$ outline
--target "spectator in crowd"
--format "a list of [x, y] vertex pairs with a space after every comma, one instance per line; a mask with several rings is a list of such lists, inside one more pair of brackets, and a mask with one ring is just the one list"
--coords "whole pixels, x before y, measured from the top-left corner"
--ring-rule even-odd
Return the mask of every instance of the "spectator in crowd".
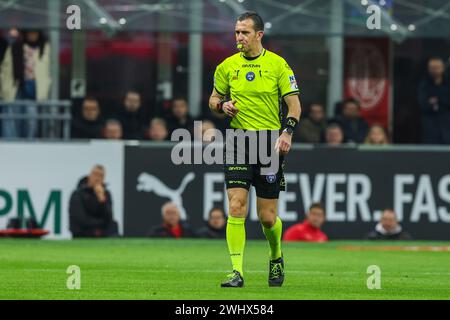
[[216, 128], [213, 122], [209, 120], [204, 120], [201, 122], [201, 126], [198, 126], [194, 128], [195, 135], [195, 139], [201, 140], [203, 142], [210, 142], [214, 141], [216, 133], [215, 128], [216, 130]]
[[[6, 53], [10, 46], [11, 45], [16, 41], [17, 41], [20, 36], [20, 32], [16, 28], [12, 28], [4, 35], [2, 34], [0, 29], [0, 77], [2, 74], [2, 69], [1, 71], [3, 61], [5, 57]], [[2, 99], [2, 81], [0, 81], [0, 102]], [[11, 81], [12, 77], [10, 75], [8, 79], [10, 79]], [[1, 133], [3, 131], [0, 131], [0, 135]], [[4, 68], [6, 67], [5, 65]], [[0, 112], [2, 111], [1, 109]]]
[[105, 139], [118, 140], [122, 139], [123, 137], [123, 132], [121, 123], [118, 120], [114, 119], [109, 119], [108, 121], [107, 119], [104, 129], [104, 135]]
[[325, 221], [325, 210], [322, 204], [318, 203], [313, 203], [310, 207], [309, 211], [306, 214], [306, 219], [301, 223], [296, 224], [287, 229], [283, 237], [283, 241], [298, 241], [321, 242], [325, 242], [329, 240], [326, 234], [320, 230], [321, 227]]
[[147, 114], [142, 106], [141, 96], [138, 92], [133, 90], [129, 90], [126, 94], [123, 102], [123, 106], [119, 110], [118, 114], [118, 118], [122, 124], [123, 132], [123, 139], [133, 139], [138, 140], [143, 139], [144, 135], [144, 129], [148, 122], [148, 118]]
[[5, 39], [0, 33], [0, 67], [2, 62], [6, 51], [8, 47], [8, 43], [7, 39]]
[[79, 182], [76, 189], [71, 196], [69, 206], [69, 218], [70, 230], [74, 238], [79, 237], [111, 237], [118, 236], [118, 228], [117, 223], [113, 220], [112, 203], [112, 198], [110, 193], [107, 189], [104, 181], [105, 177], [105, 168], [101, 165], [95, 165], [88, 176], [82, 178]]
[[[2, 72], [2, 70], [1, 69], [4, 56], [6, 51], [8, 47], [8, 42], [0, 33], [0, 76]], [[2, 83], [0, 80], [0, 102], [2, 102]], [[0, 120], [0, 136], [2, 136], [3, 129], [2, 131], [2, 124]], [[0, 114], [4, 113], [3, 112], [3, 110], [1, 106], [0, 108]]]
[[348, 99], [343, 102], [342, 107], [342, 115], [336, 118], [336, 122], [337, 121], [341, 127], [344, 134], [344, 141], [347, 142], [359, 143], [363, 143], [368, 131], [368, 125], [366, 121], [360, 116], [360, 105], [358, 101], [354, 99]]
[[[11, 102], [15, 100], [35, 100], [40, 101], [48, 99], [51, 84], [50, 69], [50, 47], [42, 31], [36, 30], [26, 30], [12, 43], [8, 44], [3, 54], [3, 58], [0, 67], [0, 87], [1, 91], [0, 95], [5, 102]], [[8, 106], [3, 109], [3, 114], [14, 116], [25, 115], [31, 117], [31, 119], [7, 119], [3, 120], [2, 130], [3, 137], [10, 138], [32, 138], [37, 136], [38, 128], [38, 123], [36, 118], [38, 111], [36, 106], [14, 105], [16, 106]]]
[[192, 137], [193, 133], [193, 129], [194, 123], [193, 119], [190, 115], [187, 100], [183, 98], [177, 98], [172, 101], [171, 113], [167, 119], [167, 124], [169, 131], [170, 136], [173, 131], [180, 128], [188, 130]]
[[[10, 44], [14, 41], [14, 36], [10, 33], [16, 33], [16, 37], [18, 34], [17, 28], [16, 30], [15, 28], [13, 32], [11, 28], [7, 35], [3, 36], [3, 35], [0, 30], [0, 77], [1, 77], [2, 73], [2, 64], [7, 50]], [[2, 96], [2, 83], [1, 78], [0, 79], [0, 101], [1, 103], [3, 99]], [[2, 123], [4, 121], [0, 121], [0, 138], [3, 134], [3, 130]], [[3, 107], [0, 106], [0, 114], [7, 113], [6, 110], [4, 112]]]
[[403, 230], [400, 224], [398, 223], [396, 215], [393, 209], [385, 209], [382, 214], [380, 221], [375, 227], [375, 230], [371, 231], [366, 235], [366, 239], [375, 240], [410, 240], [411, 236], [407, 232]]
[[217, 129], [224, 134], [225, 134], [227, 128], [229, 128], [230, 119], [229, 118], [225, 113], [219, 113], [211, 112], [209, 108], [208, 109], [203, 119], [211, 121], [214, 125], [216, 129]]
[[331, 123], [326, 127], [325, 134], [325, 141], [328, 146], [330, 146], [334, 147], [342, 145], [344, 141], [344, 136], [341, 127], [336, 123]]
[[13, 27], [8, 30], [7, 35], [6, 37], [9, 44], [11, 44], [17, 41], [21, 38], [22, 35], [18, 28], [14, 27]]
[[86, 97], [82, 103], [82, 108], [81, 117], [75, 117], [72, 121], [72, 138], [89, 139], [97, 139], [102, 137], [102, 133], [103, 123], [100, 117], [100, 106], [97, 99], [92, 97]]
[[195, 235], [194, 234], [189, 227], [189, 226], [180, 220], [180, 213], [178, 208], [176, 204], [172, 202], [166, 202], [161, 209], [162, 213], [162, 220], [163, 220], [161, 225], [153, 228], [150, 232], [149, 236], [152, 237], [179, 238], [192, 237]]
[[342, 114], [343, 102], [345, 101], [337, 101], [334, 105], [334, 117], [336, 118], [341, 116]]
[[419, 88], [418, 98], [421, 109], [422, 116], [421, 120], [422, 124], [422, 142], [428, 144], [450, 144], [450, 80], [445, 74], [445, 66], [444, 61], [440, 58], [435, 57], [428, 60], [428, 76], [420, 83]]
[[385, 145], [389, 144], [389, 140], [386, 131], [383, 126], [375, 124], [371, 126], [367, 135], [364, 142], [365, 144], [374, 145]]
[[207, 225], [197, 231], [197, 236], [201, 238], [206, 238], [221, 239], [225, 238], [226, 234], [226, 218], [225, 214], [223, 210], [219, 208], [214, 208], [209, 211], [209, 216], [208, 220]]
[[309, 107], [309, 111], [307, 117], [301, 119], [297, 131], [294, 135], [295, 142], [310, 143], [314, 143], [316, 144], [321, 142], [327, 125], [326, 120], [324, 107], [320, 104], [314, 103]]
[[146, 135], [150, 140], [157, 141], [164, 141], [168, 139], [168, 132], [167, 128], [166, 121], [161, 118], [154, 118], [150, 121], [150, 125], [147, 130], [147, 134]]
[[208, 120], [204, 120], [202, 123], [202, 141], [205, 142], [212, 142], [215, 140], [216, 132], [216, 128], [213, 122]]

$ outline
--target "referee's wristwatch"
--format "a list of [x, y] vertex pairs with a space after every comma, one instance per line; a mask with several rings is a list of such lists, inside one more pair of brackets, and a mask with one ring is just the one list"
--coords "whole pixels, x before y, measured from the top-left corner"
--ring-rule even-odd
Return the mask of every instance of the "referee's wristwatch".
[[281, 132], [285, 132], [292, 136], [293, 134], [293, 128], [291, 127], [287, 127]]

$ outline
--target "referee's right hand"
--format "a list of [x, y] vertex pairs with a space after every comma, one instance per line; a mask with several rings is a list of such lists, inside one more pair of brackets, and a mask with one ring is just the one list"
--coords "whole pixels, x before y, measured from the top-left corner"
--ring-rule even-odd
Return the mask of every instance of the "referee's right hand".
[[222, 109], [224, 112], [226, 114], [232, 118], [236, 116], [236, 114], [240, 111], [235, 107], [236, 101], [237, 100], [233, 100], [231, 101], [227, 101], [224, 103], [223, 104]]

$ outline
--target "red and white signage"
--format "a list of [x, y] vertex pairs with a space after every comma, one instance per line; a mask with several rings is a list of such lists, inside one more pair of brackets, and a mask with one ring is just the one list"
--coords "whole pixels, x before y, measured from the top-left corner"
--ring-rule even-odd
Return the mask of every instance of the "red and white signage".
[[347, 38], [345, 45], [344, 98], [354, 98], [360, 101], [362, 115], [370, 125], [376, 123], [382, 125], [387, 129], [389, 124], [390, 96], [391, 85], [389, 55], [389, 39], [385, 38]]

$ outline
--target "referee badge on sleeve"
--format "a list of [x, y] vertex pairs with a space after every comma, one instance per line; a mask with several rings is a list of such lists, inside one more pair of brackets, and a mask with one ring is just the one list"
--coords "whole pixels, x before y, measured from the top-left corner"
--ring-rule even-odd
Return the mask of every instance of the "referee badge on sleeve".
[[293, 90], [298, 90], [298, 87], [296, 79], [294, 75], [290, 76], [289, 75], [290, 88]]

